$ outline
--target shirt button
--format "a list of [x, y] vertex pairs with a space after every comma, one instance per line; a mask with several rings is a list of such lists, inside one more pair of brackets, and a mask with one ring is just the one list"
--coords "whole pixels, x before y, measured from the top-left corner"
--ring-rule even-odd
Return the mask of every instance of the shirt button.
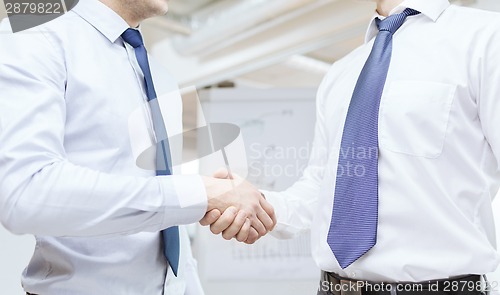
[[351, 272], [349, 276], [351, 276], [349, 277], [353, 279], [356, 278], [356, 274], [353, 270], [353, 272]]

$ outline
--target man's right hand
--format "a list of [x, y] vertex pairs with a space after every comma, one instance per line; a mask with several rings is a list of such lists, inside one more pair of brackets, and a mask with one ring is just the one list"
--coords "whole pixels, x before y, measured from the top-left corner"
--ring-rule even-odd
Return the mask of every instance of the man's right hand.
[[[251, 244], [266, 234], [273, 229], [276, 223], [276, 218], [273, 207], [269, 204], [258, 190], [249, 182], [237, 176], [232, 176], [224, 169], [214, 173], [216, 178], [204, 177], [205, 185], [208, 197], [208, 207], [206, 216], [199, 222], [203, 225], [210, 225], [210, 229], [214, 234], [218, 234], [222, 233], [223, 237], [228, 240], [235, 238], [239, 241]], [[227, 179], [229, 175], [231, 179]]]

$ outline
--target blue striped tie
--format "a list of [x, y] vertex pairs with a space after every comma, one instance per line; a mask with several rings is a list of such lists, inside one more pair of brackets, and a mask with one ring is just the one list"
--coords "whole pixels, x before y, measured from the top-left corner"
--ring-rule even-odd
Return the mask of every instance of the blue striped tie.
[[[144, 75], [145, 82], [148, 101], [151, 109], [151, 115], [153, 123], [153, 127], [155, 132], [157, 141], [156, 158], [156, 175], [171, 175], [171, 166], [170, 168], [171, 159], [170, 150], [166, 128], [162, 117], [153, 82], [146, 50], [143, 41], [142, 37], [139, 31], [134, 29], [127, 29], [122, 35], [123, 40], [129, 44], [134, 48], [137, 60], [141, 68]], [[177, 225], [162, 231], [164, 254], [173, 271], [174, 275], [177, 276], [179, 262], [180, 248], [179, 231]]]
[[408, 16], [419, 14], [419, 12], [412, 9], [406, 9], [400, 14], [395, 14], [383, 20], [376, 19], [379, 32], [375, 40], [371, 53], [362, 70], [355, 87], [346, 118], [338, 163], [332, 218], [328, 235], [327, 241], [334, 255], [342, 268], [346, 268], [370, 250], [376, 243], [377, 235], [378, 213], [378, 127], [379, 106], [392, 55], [392, 36], [402, 25]]

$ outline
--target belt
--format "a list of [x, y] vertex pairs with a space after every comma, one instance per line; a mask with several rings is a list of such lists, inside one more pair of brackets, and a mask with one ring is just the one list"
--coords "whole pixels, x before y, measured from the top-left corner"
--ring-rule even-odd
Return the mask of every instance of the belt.
[[483, 286], [480, 275], [466, 275], [448, 279], [427, 281], [423, 282], [404, 282], [398, 283], [378, 282], [374, 282], [344, 278], [334, 273], [322, 271], [322, 278], [318, 294], [331, 295], [417, 295], [432, 294], [436, 295], [441, 294], [462, 294], [466, 295], [479, 294], [483, 294]]

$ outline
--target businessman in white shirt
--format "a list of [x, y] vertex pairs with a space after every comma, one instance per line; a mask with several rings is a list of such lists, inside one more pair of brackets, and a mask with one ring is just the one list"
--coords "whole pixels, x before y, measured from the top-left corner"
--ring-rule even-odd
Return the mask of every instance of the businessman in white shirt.
[[[234, 191], [231, 181], [197, 176], [167, 175], [139, 168], [133, 155], [129, 133], [129, 117], [135, 109], [141, 110], [149, 129], [144, 131], [154, 135], [160, 126], [151, 120], [155, 99], [177, 87], [170, 76], [153, 63], [149, 64], [138, 26], [145, 18], [166, 13], [168, 0], [123, 1], [119, 0], [82, 0], [68, 13], [50, 22], [24, 32], [12, 33], [9, 21], [5, 19], [0, 26], [0, 213], [2, 224], [13, 233], [36, 235], [36, 245], [33, 257], [22, 277], [23, 288], [30, 294], [54, 295], [101, 294], [163, 294], [167, 276], [183, 270], [167, 263], [172, 244], [162, 242], [160, 231], [199, 221], [207, 211], [215, 209], [223, 214], [222, 218], [236, 218], [237, 223], [225, 233], [233, 235], [234, 229], [244, 229], [238, 233], [238, 240], [252, 243], [273, 228], [275, 220], [272, 208], [255, 188], [248, 183], [241, 183]], [[182, 132], [181, 100], [168, 101], [168, 109], [163, 119], [170, 135]], [[168, 149], [163, 148], [163, 154], [168, 160]], [[156, 137], [159, 144], [165, 139]]]
[[[293, 237], [309, 229], [312, 233], [312, 254], [318, 266], [323, 272], [319, 294], [482, 294], [481, 276], [498, 268], [500, 260], [496, 247], [493, 213], [491, 203], [500, 185], [500, 14], [455, 6], [444, 0], [376, 0], [377, 10], [370, 23], [364, 44], [333, 65], [319, 88], [317, 96], [317, 120], [314, 143], [309, 165], [301, 179], [285, 192], [263, 192], [275, 209], [279, 221], [273, 235], [283, 238]], [[229, 222], [217, 222], [208, 215], [201, 223], [211, 225], [214, 232], [222, 232]], [[498, 289], [498, 283], [493, 282], [492, 287]], [[353, 290], [350, 285], [360, 286]]]

